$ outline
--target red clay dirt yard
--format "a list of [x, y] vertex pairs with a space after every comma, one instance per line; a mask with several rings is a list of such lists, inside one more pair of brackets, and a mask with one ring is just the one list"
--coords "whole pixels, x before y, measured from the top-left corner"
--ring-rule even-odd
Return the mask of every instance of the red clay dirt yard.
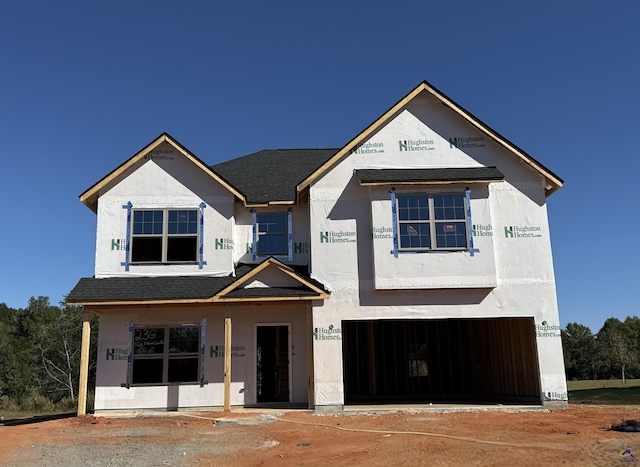
[[626, 420], [640, 418], [640, 406], [572, 406], [565, 410], [537, 411], [483, 411], [446, 413], [412, 410], [363, 414], [317, 415], [301, 412], [185, 412], [154, 416], [139, 415], [131, 418], [112, 418], [88, 416], [12, 426], [0, 426], [0, 464], [12, 466], [38, 465], [55, 466], [114, 466], [199, 465], [208, 466], [227, 465], [242, 466], [265, 465], [289, 466], [308, 465], [490, 465], [625, 465], [640, 459], [640, 433], [625, 433], [608, 430], [611, 426]]

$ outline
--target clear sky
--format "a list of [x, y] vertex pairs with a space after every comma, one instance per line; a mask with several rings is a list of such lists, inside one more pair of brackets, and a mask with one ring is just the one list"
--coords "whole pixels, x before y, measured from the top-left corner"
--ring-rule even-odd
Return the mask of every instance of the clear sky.
[[213, 164], [266, 148], [341, 147], [424, 79], [566, 180], [564, 187], [548, 199], [561, 325], [577, 321], [597, 331], [608, 316], [640, 315], [638, 303], [640, 248], [633, 241], [640, 228], [636, 206], [640, 165], [640, 34], [638, 1], [371, 1], [142, 1], [3, 1], [0, 21], [0, 301], [17, 308], [26, 306], [30, 296], [47, 295], [55, 304], [74, 287], [79, 278], [93, 275], [96, 217], [77, 196], [166, 130], [205, 162]]

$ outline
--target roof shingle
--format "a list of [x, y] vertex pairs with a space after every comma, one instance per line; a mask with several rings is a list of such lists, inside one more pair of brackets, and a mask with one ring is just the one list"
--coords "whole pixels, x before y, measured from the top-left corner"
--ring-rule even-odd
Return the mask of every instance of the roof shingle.
[[[236, 269], [236, 275], [223, 277], [197, 276], [124, 277], [96, 278], [82, 278], [67, 297], [67, 304], [81, 304], [119, 302], [174, 301], [197, 301], [210, 299], [234, 283], [242, 284], [242, 278], [260, 265], [239, 264]], [[309, 287], [302, 286], [284, 288], [278, 287], [244, 288], [238, 287], [223, 295], [230, 298], [251, 297], [282, 297], [305, 296], [318, 296], [319, 294]], [[326, 290], [319, 282], [311, 278], [299, 268], [295, 268], [295, 272], [304, 280], [322, 290]]]
[[416, 183], [470, 181], [500, 181], [504, 180], [504, 175], [495, 167], [471, 167], [467, 168], [441, 168], [419, 169], [366, 169], [356, 170], [356, 174], [362, 184], [385, 183]]
[[334, 155], [339, 149], [277, 149], [275, 150], [264, 150], [212, 166], [210, 168], [239, 191], [245, 195], [247, 203], [266, 203], [276, 201], [285, 201], [294, 202], [296, 198], [296, 186]]

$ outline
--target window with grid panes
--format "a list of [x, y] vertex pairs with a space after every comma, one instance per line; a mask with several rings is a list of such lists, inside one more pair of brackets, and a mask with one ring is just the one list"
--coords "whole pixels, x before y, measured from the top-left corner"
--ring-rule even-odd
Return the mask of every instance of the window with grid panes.
[[256, 244], [257, 250], [257, 254], [261, 256], [267, 256], [288, 255], [288, 213], [261, 213], [257, 214], [257, 240]]
[[197, 382], [199, 377], [200, 357], [200, 326], [181, 326], [156, 325], [135, 327], [133, 331], [131, 380], [133, 384], [143, 385], [147, 384], [180, 383]]
[[198, 209], [165, 209], [163, 210], [133, 210], [131, 248], [131, 263], [163, 263], [196, 262], [198, 250]]
[[424, 194], [412, 193], [410, 194], [396, 194], [396, 201], [398, 245], [400, 251], [460, 250], [468, 249], [468, 233], [466, 199], [465, 194]]

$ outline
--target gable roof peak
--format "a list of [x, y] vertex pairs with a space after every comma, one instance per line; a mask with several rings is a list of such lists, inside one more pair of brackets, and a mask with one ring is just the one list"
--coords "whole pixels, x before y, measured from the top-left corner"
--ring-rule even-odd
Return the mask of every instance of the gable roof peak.
[[448, 97], [427, 81], [423, 81], [351, 140], [332, 157], [297, 186], [298, 193], [302, 191], [328, 173], [337, 163], [350, 154], [353, 149], [372, 135], [395, 116], [402, 109], [419, 95], [426, 91], [465, 120], [479, 131], [485, 134], [498, 144], [506, 149], [546, 179], [545, 195], [548, 196], [563, 186], [563, 180], [531, 156], [484, 123], [461, 106]]
[[93, 185], [82, 193], [79, 197], [81, 202], [91, 209], [95, 213], [97, 210], [98, 199], [100, 195], [100, 191], [109, 184], [117, 179], [142, 159], [163, 143], [167, 143], [172, 146], [185, 157], [196, 165], [208, 175], [224, 186], [237, 196], [243, 199], [242, 195], [224, 180], [220, 177], [206, 164], [170, 135], [166, 132], [163, 132], [131, 157]]

